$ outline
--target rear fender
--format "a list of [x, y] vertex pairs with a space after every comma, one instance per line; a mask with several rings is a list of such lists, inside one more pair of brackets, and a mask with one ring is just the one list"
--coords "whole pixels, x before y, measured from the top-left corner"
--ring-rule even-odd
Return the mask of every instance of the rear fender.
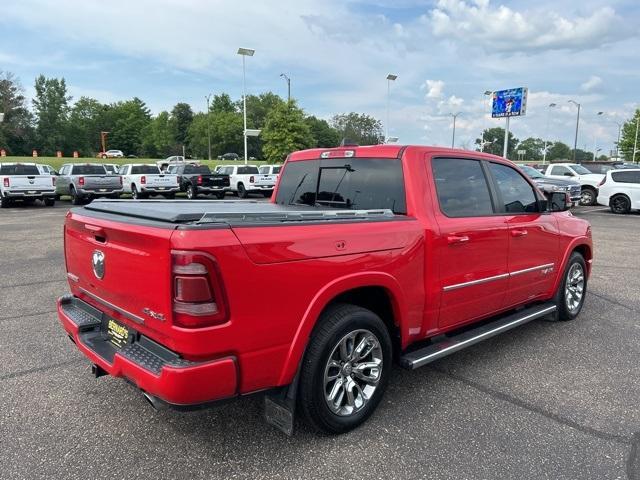
[[379, 272], [363, 272], [339, 278], [328, 284], [316, 294], [302, 318], [291, 345], [281, 373], [279, 377], [278, 385], [286, 385], [292, 382], [305, 350], [310, 336], [323, 310], [338, 296], [350, 290], [365, 287], [381, 287], [387, 291], [391, 300], [394, 317], [394, 322], [400, 329], [401, 336], [406, 339], [406, 333], [403, 328], [407, 323], [405, 319], [407, 310], [406, 303], [400, 286], [396, 279], [387, 273]]

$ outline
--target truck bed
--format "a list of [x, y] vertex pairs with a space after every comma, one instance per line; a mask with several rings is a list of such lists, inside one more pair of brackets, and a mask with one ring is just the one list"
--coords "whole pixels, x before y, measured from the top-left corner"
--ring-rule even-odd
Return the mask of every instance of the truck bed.
[[142, 201], [120, 200], [98, 200], [82, 208], [79, 212], [103, 214], [177, 225], [202, 225], [211, 224], [246, 225], [250, 224], [263, 225], [296, 222], [371, 221], [381, 221], [402, 218], [403, 216], [395, 214], [389, 209], [368, 210], [341, 210], [328, 207], [314, 207], [303, 205], [281, 205], [264, 202], [238, 201], [170, 201], [146, 200]]

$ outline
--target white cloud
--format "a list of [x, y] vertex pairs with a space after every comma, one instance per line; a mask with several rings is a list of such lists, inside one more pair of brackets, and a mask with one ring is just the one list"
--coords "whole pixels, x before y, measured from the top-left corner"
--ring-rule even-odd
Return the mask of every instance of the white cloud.
[[472, 45], [479, 45], [488, 52], [540, 51], [560, 49], [577, 50], [590, 49], [628, 37], [633, 31], [623, 28], [621, 19], [610, 6], [597, 9], [588, 16], [564, 17], [544, 5], [537, 10], [523, 11], [516, 11], [504, 5], [494, 6], [487, 0], [477, 0], [470, 2], [466, 0], [438, 0], [437, 5], [423, 20], [437, 37], [453, 40]]
[[441, 98], [443, 94], [443, 90], [445, 85], [444, 81], [440, 80], [433, 80], [427, 79], [421, 88], [425, 89], [427, 90], [426, 97], [429, 98]]
[[594, 75], [590, 77], [587, 81], [581, 84], [581, 90], [585, 92], [590, 92], [596, 90], [597, 90], [602, 86], [603, 82], [602, 78], [599, 77]]

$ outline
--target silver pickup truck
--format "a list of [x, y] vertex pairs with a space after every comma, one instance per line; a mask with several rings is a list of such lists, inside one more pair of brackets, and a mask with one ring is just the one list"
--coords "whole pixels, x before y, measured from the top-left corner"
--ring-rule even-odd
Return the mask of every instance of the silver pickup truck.
[[90, 201], [94, 198], [101, 197], [119, 198], [123, 190], [122, 183], [122, 177], [118, 175], [108, 174], [104, 166], [100, 164], [66, 164], [60, 169], [58, 179], [56, 183], [56, 196], [68, 195], [71, 196], [73, 205], [79, 205], [86, 201]]

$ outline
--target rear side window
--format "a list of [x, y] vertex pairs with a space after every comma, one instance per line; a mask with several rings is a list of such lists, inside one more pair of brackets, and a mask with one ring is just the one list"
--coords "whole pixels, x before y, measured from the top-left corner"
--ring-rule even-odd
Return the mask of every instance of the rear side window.
[[640, 184], [640, 171], [621, 171], [617, 172], [612, 172], [611, 176], [613, 181], [621, 183], [631, 183]]
[[245, 167], [238, 167], [238, 175], [254, 174], [258, 174], [258, 168], [256, 167], [252, 167], [249, 166]]
[[276, 202], [284, 205], [293, 204], [316, 205], [341, 209], [389, 209], [398, 214], [406, 214], [406, 203], [402, 165], [399, 159], [372, 159], [343, 158], [335, 159], [300, 161], [287, 163], [280, 181]]
[[441, 209], [444, 214], [450, 217], [463, 217], [486, 216], [494, 213], [487, 181], [479, 161], [468, 159], [435, 158], [432, 162], [433, 173], [436, 185], [436, 189]]
[[158, 174], [159, 170], [157, 166], [147, 165], [140, 165], [136, 166], [132, 166], [131, 169], [131, 173], [132, 175], [143, 174]]
[[503, 203], [505, 212], [510, 213], [525, 213], [538, 211], [538, 204], [536, 196], [532, 187], [518, 171], [508, 166], [490, 162], [489, 167], [491, 172], [496, 181], [499, 193]]
[[15, 165], [0, 164], [0, 174], [5, 175], [22, 175], [33, 176], [40, 175], [37, 165], [33, 165], [13, 164]]
[[107, 173], [103, 165], [73, 165], [73, 175], [103, 175]]

